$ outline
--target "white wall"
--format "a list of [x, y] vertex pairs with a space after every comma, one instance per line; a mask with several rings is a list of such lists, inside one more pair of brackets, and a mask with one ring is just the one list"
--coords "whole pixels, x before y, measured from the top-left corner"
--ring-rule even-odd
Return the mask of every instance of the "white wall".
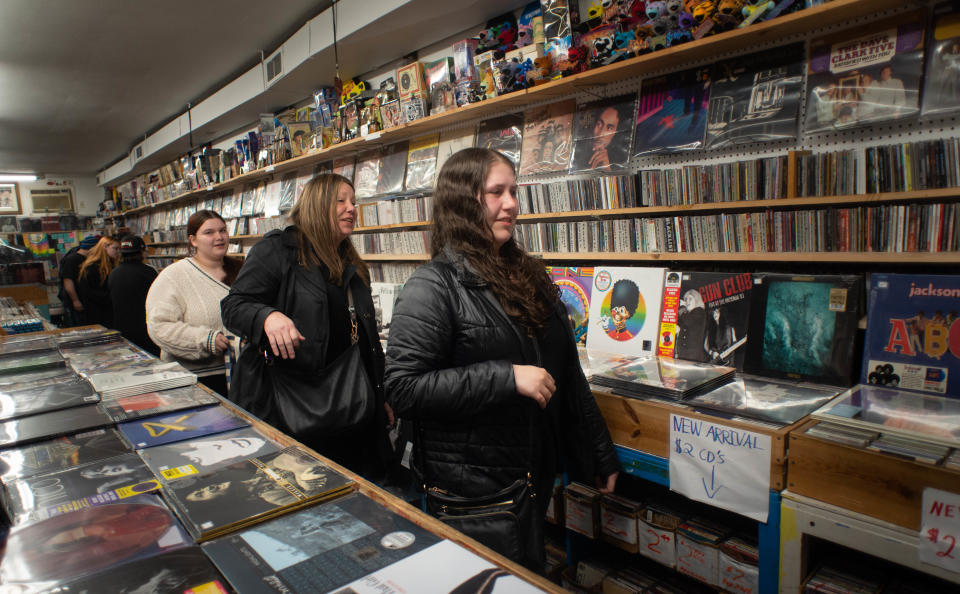
[[32, 182], [24, 182], [18, 183], [22, 212], [21, 216], [28, 216], [33, 214], [33, 210], [29, 192], [30, 189], [53, 189], [66, 186], [72, 188], [75, 208], [78, 215], [94, 215], [100, 202], [105, 198], [104, 189], [97, 186], [96, 176], [84, 177], [78, 177], [58, 175], [45, 175], [43, 179]]

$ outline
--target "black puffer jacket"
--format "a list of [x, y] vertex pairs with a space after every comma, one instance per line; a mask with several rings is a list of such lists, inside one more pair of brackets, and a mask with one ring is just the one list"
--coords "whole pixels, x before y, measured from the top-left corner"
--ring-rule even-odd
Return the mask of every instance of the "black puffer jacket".
[[562, 318], [569, 333], [564, 377], [555, 378], [558, 389], [548, 407], [561, 407], [557, 414], [546, 414], [530, 399], [517, 395], [512, 364], [538, 364], [537, 345], [513, 324], [483, 280], [474, 274], [461, 255], [449, 251], [418, 269], [405, 285], [394, 310], [388, 344], [385, 383], [388, 399], [398, 416], [418, 421], [421, 431], [421, 450], [418, 456], [426, 482], [462, 496], [473, 497], [495, 492], [525, 475], [527, 469], [552, 477], [554, 469], [537, 468], [540, 446], [553, 447], [541, 430], [549, 418], [560, 424], [552, 430], [564, 443], [568, 469], [576, 480], [592, 480], [592, 476], [606, 476], [620, 469], [609, 433], [582, 372], [569, 324]]

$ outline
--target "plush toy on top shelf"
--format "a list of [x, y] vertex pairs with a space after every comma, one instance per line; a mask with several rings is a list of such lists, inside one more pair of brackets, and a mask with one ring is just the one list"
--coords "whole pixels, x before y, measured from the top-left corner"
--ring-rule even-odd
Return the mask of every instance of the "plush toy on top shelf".
[[742, 19], [742, 11], [745, 4], [745, 0], [719, 0], [714, 18], [716, 25], [713, 29], [717, 32], [721, 32], [730, 30], [739, 26]]
[[742, 9], [743, 20], [738, 27], [746, 27], [761, 19], [763, 15], [775, 7], [773, 0], [748, 0]]

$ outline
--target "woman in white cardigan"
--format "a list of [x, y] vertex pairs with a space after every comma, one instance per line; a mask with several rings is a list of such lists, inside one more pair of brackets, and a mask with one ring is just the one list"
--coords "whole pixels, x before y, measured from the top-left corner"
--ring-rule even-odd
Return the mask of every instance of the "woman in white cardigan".
[[176, 262], [162, 270], [151, 286], [146, 301], [147, 328], [149, 336], [161, 349], [161, 358], [166, 361], [177, 361], [197, 373], [201, 382], [221, 394], [226, 395], [226, 380], [223, 354], [229, 344], [221, 321], [220, 300], [225, 297], [241, 266], [238, 260], [226, 256], [229, 240], [224, 220], [215, 212], [201, 209], [188, 219], [187, 229], [192, 255]]

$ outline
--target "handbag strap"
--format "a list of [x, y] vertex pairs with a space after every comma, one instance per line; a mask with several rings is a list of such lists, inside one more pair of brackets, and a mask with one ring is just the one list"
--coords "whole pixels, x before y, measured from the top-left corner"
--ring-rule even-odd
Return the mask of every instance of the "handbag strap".
[[351, 345], [358, 343], [358, 322], [351, 288], [348, 285], [346, 289], [348, 304], [348, 310], [350, 319], [351, 333]]

